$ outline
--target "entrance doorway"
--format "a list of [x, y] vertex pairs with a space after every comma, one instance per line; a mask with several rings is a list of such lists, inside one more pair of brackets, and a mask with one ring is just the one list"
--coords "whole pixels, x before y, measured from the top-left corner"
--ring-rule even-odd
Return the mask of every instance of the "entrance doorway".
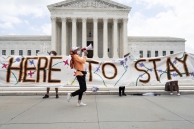
[[[93, 58], [93, 50], [88, 50], [88, 53], [87, 58]], [[87, 45], [88, 47], [91, 43], [93, 48], [93, 41], [87, 41]]]

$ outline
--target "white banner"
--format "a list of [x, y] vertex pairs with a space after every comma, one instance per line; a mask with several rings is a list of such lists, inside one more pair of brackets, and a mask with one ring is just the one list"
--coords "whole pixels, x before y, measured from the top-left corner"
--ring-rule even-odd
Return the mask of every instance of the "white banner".
[[[122, 86], [127, 86], [131, 84], [137, 85], [143, 85], [148, 84], [150, 85], [158, 83], [164, 83], [168, 81], [177, 80], [182, 80], [186, 79], [191, 80], [194, 76], [194, 55], [182, 52], [164, 57], [146, 58], [142, 58], [134, 62], [131, 56], [121, 59], [117, 59], [103, 62], [89, 59], [87, 61], [85, 64], [85, 69], [87, 72], [86, 78], [87, 86], [109, 87]], [[78, 86], [77, 80], [75, 76], [75, 70], [70, 68], [69, 64], [71, 57], [69, 56], [31, 56], [0, 56], [0, 86], [27, 86], [58, 87], [70, 85], [71, 86]]]

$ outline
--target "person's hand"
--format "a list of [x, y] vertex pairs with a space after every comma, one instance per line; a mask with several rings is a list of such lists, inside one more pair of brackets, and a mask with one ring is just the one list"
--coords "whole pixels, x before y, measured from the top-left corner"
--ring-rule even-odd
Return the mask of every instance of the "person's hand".
[[84, 54], [84, 56], [87, 56], [88, 53], [85, 49]]

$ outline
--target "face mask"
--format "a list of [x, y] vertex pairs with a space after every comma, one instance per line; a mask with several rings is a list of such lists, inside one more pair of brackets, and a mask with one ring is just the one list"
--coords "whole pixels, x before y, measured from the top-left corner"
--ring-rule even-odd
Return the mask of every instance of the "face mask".
[[54, 56], [55, 55], [51, 53], [50, 56]]

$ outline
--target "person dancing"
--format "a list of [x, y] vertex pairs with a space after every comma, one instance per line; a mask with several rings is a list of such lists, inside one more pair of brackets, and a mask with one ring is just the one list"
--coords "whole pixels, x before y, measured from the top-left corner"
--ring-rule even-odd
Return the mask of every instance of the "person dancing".
[[86, 72], [85, 70], [84, 72], [84, 65], [86, 61], [87, 57], [86, 58], [87, 52], [88, 51], [84, 51], [84, 56], [82, 57], [79, 56], [81, 52], [79, 47], [72, 47], [70, 53], [72, 58], [70, 62], [70, 66], [76, 70], [76, 77], [79, 83], [80, 89], [79, 89], [76, 91], [72, 93], [68, 93], [67, 96], [67, 101], [70, 102], [70, 99], [75, 96], [78, 95], [78, 101], [77, 106], [85, 106], [87, 105], [81, 102], [83, 93], [84, 92], [87, 90], [86, 83], [86, 78], [85, 78], [87, 73]]

